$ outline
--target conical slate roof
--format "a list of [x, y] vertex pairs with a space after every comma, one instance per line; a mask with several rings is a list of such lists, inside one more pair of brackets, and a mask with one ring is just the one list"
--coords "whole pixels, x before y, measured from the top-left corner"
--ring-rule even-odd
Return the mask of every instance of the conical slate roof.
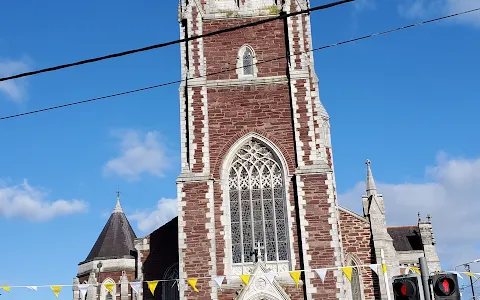
[[134, 240], [136, 236], [120, 204], [119, 197], [117, 197], [117, 203], [115, 208], [95, 243], [89, 254], [84, 262], [100, 259], [105, 259], [122, 258], [126, 256], [131, 256], [130, 250], [134, 250]]

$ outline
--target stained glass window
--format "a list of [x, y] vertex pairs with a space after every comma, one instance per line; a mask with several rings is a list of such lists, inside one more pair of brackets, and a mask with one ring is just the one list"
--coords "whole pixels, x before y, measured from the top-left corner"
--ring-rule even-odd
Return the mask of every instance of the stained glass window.
[[[352, 300], [361, 300], [361, 292], [360, 277], [358, 267], [355, 267], [352, 269], [351, 284]], [[354, 262], [353, 264], [352, 262], [352, 266], [355, 266]]]
[[275, 155], [264, 145], [254, 140], [249, 140], [235, 155], [229, 173], [229, 186], [233, 263], [246, 263], [253, 262], [255, 258], [252, 254], [258, 244], [262, 245], [259, 256], [263, 261], [272, 262], [284, 261], [288, 260], [288, 250], [286, 220], [286, 204], [284, 180], [282, 169]]
[[253, 75], [254, 73], [254, 69], [253, 71], [254, 66], [252, 65], [254, 64], [253, 59], [253, 54], [250, 48], [246, 47], [243, 53], [243, 71], [244, 75]]

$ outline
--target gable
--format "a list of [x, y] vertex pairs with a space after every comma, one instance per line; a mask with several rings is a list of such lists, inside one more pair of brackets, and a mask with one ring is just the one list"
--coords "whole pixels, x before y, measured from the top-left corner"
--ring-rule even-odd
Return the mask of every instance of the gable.
[[262, 262], [258, 262], [256, 266], [250, 277], [248, 285], [243, 288], [235, 300], [290, 300], [290, 298], [283, 289], [277, 282], [274, 278], [271, 282], [266, 275], [267, 272], [265, 268], [262, 264]]

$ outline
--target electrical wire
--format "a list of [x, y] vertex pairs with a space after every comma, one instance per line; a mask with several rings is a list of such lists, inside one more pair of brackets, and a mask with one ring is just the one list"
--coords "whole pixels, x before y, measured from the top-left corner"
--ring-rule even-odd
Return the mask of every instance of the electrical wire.
[[[108, 95], [84, 100], [76, 102], [72, 102], [60, 105], [48, 107], [40, 109], [17, 114], [0, 117], [0, 121], [43, 112], [66, 107], [88, 103], [110, 98], [158, 88], [179, 83], [193, 79], [202, 78], [227, 72], [242, 68], [242, 67], [228, 69], [217, 72], [207, 74], [202, 76], [192, 77], [186, 79], [182, 79], [141, 88]], [[300, 54], [323, 50], [334, 47], [362, 40], [391, 33], [402, 30], [415, 27], [434, 22], [462, 15], [476, 11], [480, 11], [480, 7], [478, 8], [453, 14], [408, 25], [384, 31], [355, 38], [319, 47], [308, 51], [295, 53], [289, 56], [295, 56]], [[274, 58], [257, 62], [256, 65], [257, 65], [285, 58], [288, 56], [281, 56]]]
[[23, 73], [18, 74], [6, 77], [0, 78], [0, 82], [39, 74], [77, 66], [128, 55], [151, 50], [185, 42], [201, 38], [209, 37], [250, 27], [256, 26], [278, 20], [302, 14], [306, 14], [312, 12], [329, 8], [350, 2], [356, 1], [354, 0], [341, 0], [339, 1], [290, 13], [281, 14], [277, 16], [252, 22], [207, 33], [190, 37], [144, 47], [102, 56], [56, 66]]

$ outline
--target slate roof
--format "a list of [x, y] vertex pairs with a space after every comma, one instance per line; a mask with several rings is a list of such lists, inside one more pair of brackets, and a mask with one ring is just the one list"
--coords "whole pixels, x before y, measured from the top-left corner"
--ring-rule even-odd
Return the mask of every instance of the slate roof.
[[136, 235], [132, 228], [121, 207], [117, 206], [108, 220], [93, 247], [87, 257], [85, 261], [80, 264], [97, 259], [109, 259], [116, 258], [131, 257], [130, 250], [135, 250], [134, 245], [134, 241]]
[[423, 244], [421, 239], [420, 232], [418, 226], [396, 226], [394, 227], [388, 227], [387, 230], [390, 236], [392, 237], [395, 250], [400, 251], [408, 251], [423, 250]]

